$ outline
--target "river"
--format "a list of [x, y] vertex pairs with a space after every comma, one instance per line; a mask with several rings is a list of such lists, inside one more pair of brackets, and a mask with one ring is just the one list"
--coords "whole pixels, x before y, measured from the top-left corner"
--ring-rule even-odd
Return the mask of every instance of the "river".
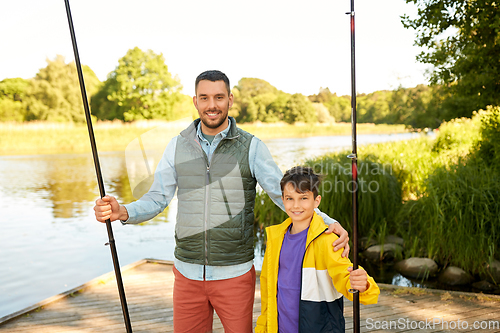
[[[68, 154], [13, 156], [0, 156], [0, 318], [34, 304], [56, 294], [69, 290], [113, 269], [109, 247], [103, 245], [108, 241], [105, 225], [95, 221], [92, 208], [98, 192], [92, 158], [89, 154]], [[140, 225], [124, 226], [114, 222], [113, 227], [119, 259], [122, 266], [146, 258], [173, 260], [176, 202], [175, 198], [167, 210], [151, 221]], [[330, 136], [302, 138], [264, 140], [281, 170], [301, 163], [304, 159], [351, 147], [351, 136]], [[99, 155], [107, 194], [118, 197], [123, 204], [134, 200], [129, 186], [124, 152], [103, 152]], [[415, 138], [419, 134], [394, 134], [358, 135], [358, 145]], [[262, 259], [258, 255], [255, 260], [256, 269], [260, 269]]]

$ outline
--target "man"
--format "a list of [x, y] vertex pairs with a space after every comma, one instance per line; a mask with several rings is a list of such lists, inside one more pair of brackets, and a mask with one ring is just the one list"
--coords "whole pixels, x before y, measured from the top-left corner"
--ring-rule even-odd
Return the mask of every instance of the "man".
[[[174, 332], [207, 332], [212, 330], [213, 309], [217, 311], [226, 332], [252, 332], [252, 318], [255, 287], [255, 278], [253, 239], [254, 207], [257, 181], [278, 206], [284, 210], [281, 194], [280, 183], [282, 173], [273, 160], [267, 147], [258, 139], [237, 127], [234, 119], [227, 114], [234, 101], [227, 76], [219, 71], [207, 71], [197, 76], [193, 101], [200, 118], [196, 120], [169, 143], [155, 172], [154, 181], [149, 191], [137, 201], [126, 205], [119, 205], [115, 198], [108, 196], [97, 200], [94, 208], [97, 220], [101, 222], [119, 220], [123, 223], [139, 223], [150, 219], [162, 212], [170, 202], [177, 188], [178, 208], [175, 237], [176, 241], [174, 272], [175, 276], [173, 300], [174, 304]], [[336, 250], [344, 247], [343, 256], [347, 256], [349, 250], [347, 233], [337, 222], [317, 210], [320, 216], [330, 225], [329, 232], [334, 232], [341, 237], [333, 244]]]

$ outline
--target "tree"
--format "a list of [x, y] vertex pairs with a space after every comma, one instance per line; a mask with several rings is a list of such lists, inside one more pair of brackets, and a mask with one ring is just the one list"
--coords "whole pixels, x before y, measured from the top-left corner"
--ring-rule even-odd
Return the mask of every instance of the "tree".
[[335, 120], [330, 114], [327, 108], [321, 103], [313, 103], [313, 107], [314, 107], [316, 111], [317, 117], [319, 123], [333, 123]]
[[393, 93], [392, 91], [388, 91], [382, 90], [383, 91], [378, 91], [368, 94], [361, 94], [357, 96], [357, 111], [358, 121], [364, 123], [386, 123], [391, 124], [396, 123], [393, 110], [390, 109], [389, 102]]
[[233, 107], [230, 109], [234, 109], [232, 114], [237, 116], [236, 120], [243, 122], [250, 122], [259, 120], [264, 122], [277, 120], [274, 114], [268, 114], [268, 107], [277, 97], [279, 90], [266, 81], [261, 79], [253, 78], [242, 78], [233, 89], [234, 101]]
[[488, 0], [406, 0], [407, 3], [412, 3], [418, 6], [418, 17], [413, 19], [406, 15], [402, 16], [402, 22], [405, 28], [413, 28], [418, 33], [414, 44], [426, 49], [417, 56], [417, 60], [434, 66], [430, 79], [432, 84], [443, 84], [441, 94], [451, 100], [442, 106], [449, 109], [443, 113], [448, 118], [452, 118], [472, 115], [473, 110], [484, 108], [488, 105], [500, 105], [500, 63], [497, 58], [500, 53], [500, 2]]
[[0, 121], [24, 121], [26, 117], [26, 109], [25, 102], [26, 92], [29, 86], [29, 81], [21, 78], [8, 78], [0, 82]]
[[417, 85], [416, 87], [410, 88], [406, 88], [400, 87], [392, 92], [388, 101], [391, 112], [390, 118], [394, 124], [404, 124], [409, 128], [438, 128], [444, 118], [442, 106], [444, 102], [441, 95], [442, 86], [437, 86]]
[[279, 91], [277, 96], [274, 101], [270, 104], [268, 105], [267, 110], [268, 114], [273, 115], [274, 119], [276, 119], [280, 121], [284, 119], [284, 116], [287, 112], [287, 106], [288, 102], [290, 99], [291, 95], [283, 92]]
[[127, 51], [126, 55], [120, 59], [117, 68], [108, 75], [103, 87], [92, 100], [92, 105], [98, 118], [103, 119], [119, 119], [127, 121], [146, 119], [153, 119], [175, 120], [174, 105], [182, 100], [180, 92], [182, 88], [179, 80], [173, 77], [169, 71], [162, 54], [156, 54], [151, 50], [144, 52], [136, 47]]
[[[26, 92], [27, 96], [27, 107], [26, 120], [70, 121], [73, 122], [84, 122], [85, 118], [82, 101], [81, 93], [78, 80], [78, 76], [74, 62], [66, 64], [63, 56], [57, 55], [54, 60], [47, 59], [47, 67], [40, 69], [35, 78], [30, 81], [30, 85]], [[100, 82], [92, 70], [87, 66], [82, 66], [82, 70], [84, 77], [86, 86], [87, 94], [91, 95], [98, 89]]]
[[284, 116], [284, 120], [288, 123], [292, 124], [296, 122], [304, 122], [309, 123], [317, 121], [317, 116], [316, 111], [312, 105], [311, 101], [303, 95], [298, 93], [291, 96], [287, 103], [287, 108], [286, 112]]
[[329, 111], [330, 115], [337, 121], [343, 121], [345, 122], [350, 121], [351, 107], [350, 96], [339, 96], [335, 93], [332, 94], [328, 88], [320, 88], [319, 94], [308, 96], [312, 103], [321, 103], [326, 106]]

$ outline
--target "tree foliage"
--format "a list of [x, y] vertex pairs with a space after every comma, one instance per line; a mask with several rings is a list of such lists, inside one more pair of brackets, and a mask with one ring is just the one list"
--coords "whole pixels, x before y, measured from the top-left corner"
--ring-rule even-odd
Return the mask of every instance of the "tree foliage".
[[271, 122], [284, 121], [289, 123], [300, 122], [316, 122], [317, 118], [316, 111], [309, 100], [303, 94], [296, 94], [292, 95], [279, 90], [266, 81], [258, 78], [242, 78], [233, 89], [234, 101], [231, 113], [238, 121], [245, 122], [261, 121], [262, 122]]
[[117, 68], [110, 73], [102, 88], [92, 99], [92, 108], [99, 119], [118, 119], [128, 121], [144, 119], [153, 119], [175, 120], [174, 105], [182, 100], [180, 92], [182, 88], [179, 80], [173, 77], [169, 71], [162, 54], [156, 54], [150, 50], [145, 52], [136, 47], [127, 51], [126, 55], [120, 59]]
[[[1, 120], [13, 120], [17, 121], [34, 120], [84, 122], [85, 118], [75, 62], [66, 63], [63, 57], [59, 55], [53, 60], [47, 59], [47, 67], [40, 69], [34, 78], [29, 80], [19, 79], [7, 79], [2, 82], [2, 100], [0, 108]], [[87, 93], [91, 95], [99, 89], [100, 82], [92, 70], [87, 66], [82, 66], [82, 70], [85, 80]]]
[[16, 121], [20, 122], [25, 120], [26, 116], [26, 105], [25, 101], [26, 97], [26, 92], [29, 86], [29, 81], [21, 78], [8, 78], [0, 82], [0, 121]]
[[439, 93], [446, 101], [443, 105], [443, 115], [448, 119], [464, 116], [471, 117], [473, 110], [484, 108], [488, 105], [500, 105], [500, 64], [499, 60], [500, 48], [500, 2], [489, 0], [406, 0], [406, 2], [415, 4], [418, 8], [418, 18], [411, 18], [407, 15], [402, 16], [402, 21], [405, 27], [415, 29], [417, 34], [415, 44], [425, 49], [416, 57], [420, 62], [430, 64], [434, 66], [431, 76], [431, 83], [444, 85]]
[[337, 96], [337, 94], [330, 91], [329, 88], [320, 88], [319, 94], [309, 96], [310, 100], [315, 103], [321, 103], [326, 106], [330, 114], [336, 121], [340, 121], [345, 122], [350, 121], [351, 107], [350, 96]]

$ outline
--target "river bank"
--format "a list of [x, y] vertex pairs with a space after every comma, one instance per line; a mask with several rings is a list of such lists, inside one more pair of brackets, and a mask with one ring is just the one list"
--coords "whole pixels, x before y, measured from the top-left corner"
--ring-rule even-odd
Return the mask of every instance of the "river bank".
[[[0, 123], [0, 155], [22, 155], [41, 154], [78, 153], [91, 152], [88, 132], [86, 124], [34, 122], [26, 123]], [[172, 137], [176, 135], [190, 124], [189, 118], [174, 122], [152, 121], [142, 121], [127, 123], [118, 121], [108, 122], [97, 122], [93, 125], [98, 151], [124, 151], [128, 144], [141, 135], [160, 126]], [[289, 138], [296, 138], [316, 136], [348, 135], [352, 132], [350, 123], [314, 124], [298, 124], [292, 125], [284, 123], [244, 123], [238, 125], [243, 129], [262, 139]], [[357, 129], [358, 134], [405, 133], [404, 125], [390, 125], [358, 124]]]
[[[366, 240], [360, 246], [363, 256], [373, 261], [389, 266], [400, 260], [403, 264], [394, 266], [404, 275], [426, 281], [436, 278], [441, 282], [454, 286], [460, 285], [467, 289], [471, 287], [500, 294], [500, 166], [500, 108], [489, 108], [476, 114], [471, 118], [456, 119], [441, 125], [435, 137], [423, 136], [414, 140], [395, 141], [364, 146], [358, 149], [359, 208], [358, 223], [359, 237]], [[345, 157], [348, 152], [343, 151], [312, 158], [304, 163], [325, 177], [318, 193], [323, 197], [319, 209], [339, 220], [352, 235], [352, 203], [350, 195], [353, 187], [350, 166]], [[284, 219], [284, 215], [266, 195], [260, 194], [256, 202], [256, 221], [260, 230], [269, 225], [277, 224]], [[419, 266], [417, 274], [402, 270], [411, 262], [425, 262], [426, 266]], [[389, 241], [395, 236], [399, 238], [397, 242]]]

